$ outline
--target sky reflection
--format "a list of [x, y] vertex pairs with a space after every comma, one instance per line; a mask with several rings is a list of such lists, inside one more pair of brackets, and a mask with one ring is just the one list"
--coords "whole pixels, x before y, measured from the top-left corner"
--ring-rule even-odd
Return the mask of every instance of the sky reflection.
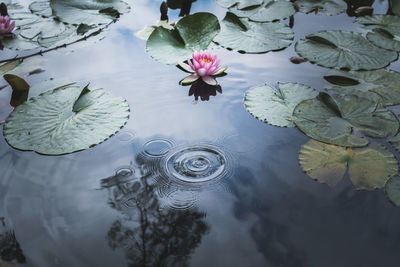
[[[334, 189], [315, 182], [304, 174], [297, 160], [299, 148], [309, 139], [295, 129], [284, 129], [261, 123], [247, 112], [243, 106], [243, 94], [251, 87], [265, 83], [275, 86], [279, 82], [300, 82], [322, 90], [325, 84], [323, 77], [329, 70], [308, 63], [292, 64], [289, 59], [296, 54], [292, 45], [283, 51], [257, 55], [242, 54], [214, 47], [223, 66], [228, 66], [228, 76], [217, 78], [223, 93], [178, 85], [183, 73], [178, 68], [154, 61], [145, 51], [145, 42], [135, 37], [134, 33], [159, 19], [159, 1], [136, 0], [130, 2], [132, 10], [109, 28], [105, 38], [94, 45], [80, 45], [47, 53], [41, 67], [46, 71], [26, 78], [32, 86], [49, 79], [90, 82], [92, 88], [101, 87], [127, 99], [132, 111], [130, 120], [120, 133], [100, 145], [82, 152], [58, 157], [45, 157], [29, 152], [16, 151], [7, 146], [3, 137], [0, 141], [0, 169], [5, 170], [0, 180], [0, 215], [11, 221], [29, 267], [68, 266], [137, 266], [144, 258], [138, 260], [130, 248], [136, 241], [127, 233], [136, 229], [120, 210], [110, 206], [110, 198], [117, 197], [112, 190], [101, 188], [101, 179], [115, 176], [115, 171], [122, 166], [133, 166], [141, 171], [138, 159], [146, 143], [161, 138], [171, 141], [175, 149], [201, 144], [213, 145], [230, 157], [230, 172], [220, 184], [205, 184], [196, 188], [196, 203], [187, 211], [195, 217], [182, 232], [178, 243], [181, 248], [193, 240], [190, 251], [183, 251], [184, 264], [192, 266], [316, 266], [374, 266], [396, 267], [400, 242], [397, 223], [400, 219], [400, 211], [387, 202], [382, 191], [366, 192], [355, 191], [348, 179], [344, 179]], [[332, 17], [296, 14], [294, 28], [297, 40], [310, 33], [321, 30], [343, 28], [360, 31], [352, 18], [342, 15]], [[157, 232], [176, 223], [184, 214], [164, 205], [152, 188], [146, 194], [157, 200], [164, 213], [152, 218], [160, 225]], [[192, 5], [192, 12], [209, 11], [223, 19], [226, 11], [209, 0], [199, 0]], [[0, 91], [0, 105], [9, 101], [12, 92], [7, 88]], [[163, 166], [159, 158], [146, 165], [150, 171], [156, 172]], [[44, 89], [33, 86], [29, 96], [38, 95]], [[170, 20], [178, 20], [178, 10], [169, 13]], [[171, 186], [176, 189], [176, 181], [165, 175]], [[374, 6], [385, 12], [385, 5], [377, 2]], [[391, 69], [400, 70], [400, 66], [398, 62], [391, 64]], [[179, 189], [185, 190], [191, 186], [179, 184]], [[202, 225], [201, 231], [194, 231], [196, 225]], [[155, 238], [155, 233], [151, 232], [144, 236]], [[150, 209], [150, 213], [155, 214], [158, 209]]]

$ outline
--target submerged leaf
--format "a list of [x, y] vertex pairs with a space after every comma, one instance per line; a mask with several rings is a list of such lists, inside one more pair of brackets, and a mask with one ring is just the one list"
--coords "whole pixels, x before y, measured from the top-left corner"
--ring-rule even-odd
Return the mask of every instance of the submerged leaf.
[[323, 77], [329, 82], [333, 84], [325, 87], [328, 90], [332, 90], [344, 94], [354, 94], [366, 98], [379, 99], [381, 103], [385, 106], [397, 105], [400, 104], [400, 73], [391, 70], [381, 69], [383, 70], [365, 71], [352, 71], [348, 72], [344, 71], [333, 71], [330, 75]]
[[292, 43], [294, 35], [291, 29], [287, 26], [281, 23], [262, 23], [249, 21], [248, 19], [241, 19], [232, 13], [228, 12], [221, 23], [221, 33], [213, 40], [217, 43], [226, 48], [248, 53], [266, 53], [264, 52], [279, 50], [287, 47]]
[[343, 12], [347, 10], [347, 5], [345, 1], [341, 0], [298, 0], [294, 3], [298, 8], [299, 11], [303, 13], [309, 13], [313, 12], [317, 14], [324, 15], [336, 15]]
[[246, 92], [244, 103], [248, 112], [258, 119], [275, 126], [286, 127], [294, 127], [292, 120], [293, 111], [297, 104], [304, 100], [314, 98], [318, 93], [316, 90], [308, 86], [296, 83], [278, 83], [278, 92], [273, 88], [267, 85], [260, 86], [253, 88]]
[[5, 74], [3, 77], [11, 87], [13, 91], [12, 94], [11, 98], [10, 103], [11, 106], [16, 107], [20, 105], [25, 102], [28, 98], [30, 86], [29, 85], [25, 80], [18, 76], [13, 74]]
[[347, 168], [350, 179], [357, 189], [373, 190], [378, 188], [382, 188], [387, 180], [398, 172], [398, 164], [393, 154], [384, 147], [376, 144], [372, 144], [367, 147], [361, 148], [346, 149], [342, 147], [323, 143], [313, 140], [311, 140], [303, 146], [299, 154], [299, 162], [305, 172], [312, 178], [321, 183], [325, 183], [331, 186], [335, 186], [345, 175]]
[[5, 74], [3, 77], [12, 88], [12, 90], [17, 91], [25, 91], [29, 90], [30, 87], [28, 83], [22, 78], [16, 75], [12, 74]]
[[360, 135], [360, 133], [373, 137], [382, 138], [396, 134], [399, 128], [399, 123], [395, 115], [391, 112], [378, 106], [378, 104], [368, 99], [359, 97], [352, 95], [347, 96], [333, 95], [332, 97], [325, 93], [321, 93], [318, 97], [310, 100], [306, 100], [302, 102], [295, 108], [293, 113], [295, 125], [303, 132], [307, 135], [312, 138], [326, 143], [349, 147], [360, 147], [368, 144], [368, 140]]
[[[47, 155], [57, 155], [70, 153], [88, 148], [104, 141], [118, 131], [126, 122], [129, 116], [129, 107], [127, 103], [124, 99], [114, 96], [102, 89], [93, 90], [82, 95], [83, 89], [78, 86], [68, 85], [44, 93], [29, 100], [15, 109], [7, 119], [3, 131], [5, 138], [9, 145], [17, 149], [31, 151]], [[81, 99], [81, 108], [73, 110], [74, 104]]]
[[358, 70], [370, 70], [382, 68], [386, 66], [391, 62], [397, 59], [398, 55], [395, 52], [380, 48], [374, 45], [361, 35], [356, 33], [337, 31], [323, 31], [308, 36], [304, 39], [297, 42], [295, 48], [296, 52], [301, 56], [307, 59], [311, 62], [325, 67], [341, 69]]
[[262, 22], [268, 22], [272, 21], [281, 20], [289, 17], [296, 12], [293, 5], [290, 1], [284, 0], [264, 0], [263, 4], [259, 6], [253, 7], [255, 8], [239, 9], [237, 5], [232, 7], [228, 10], [233, 13], [239, 17], [244, 17], [248, 18], [253, 21]]
[[178, 22], [173, 30], [168, 30], [161, 26], [157, 27], [148, 38], [146, 48], [148, 53], [155, 59], [167, 64], [177, 64], [191, 57], [191, 54], [196, 50], [201, 50], [206, 49], [220, 30], [220, 26], [217, 18], [213, 14], [200, 12], [183, 18]]
[[15, 90], [12, 92], [11, 101], [10, 99], [10, 104], [12, 107], [16, 107], [22, 104], [27, 101], [29, 93], [29, 87], [28, 89], [23, 91]]

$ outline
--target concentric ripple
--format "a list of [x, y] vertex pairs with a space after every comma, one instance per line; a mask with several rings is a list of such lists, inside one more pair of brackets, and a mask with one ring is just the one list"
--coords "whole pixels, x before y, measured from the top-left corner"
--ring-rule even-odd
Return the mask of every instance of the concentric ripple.
[[127, 130], [123, 130], [125, 131], [122, 131], [116, 135], [120, 141], [125, 142], [129, 142], [133, 140], [135, 136], [135, 133]]
[[148, 142], [144, 145], [144, 152], [149, 156], [154, 157], [158, 157], [162, 156], [166, 154], [170, 151], [173, 146], [172, 142], [169, 141], [164, 139], [155, 139], [157, 140], [152, 140]]
[[135, 170], [130, 167], [132, 166], [122, 166], [116, 170], [115, 175], [105, 178], [101, 180], [101, 184], [102, 188], [107, 188], [118, 185], [118, 184], [122, 183], [127, 182], [130, 180], [134, 179], [133, 173], [134, 175], [135, 171]]
[[161, 208], [170, 208], [178, 210], [185, 210], [189, 209], [193, 207], [197, 201], [198, 196], [197, 192], [191, 190], [187, 190], [184, 188], [177, 187], [172, 185], [164, 185], [158, 188], [158, 191]]
[[227, 160], [223, 153], [216, 148], [211, 146], [193, 146], [178, 150], [167, 158], [166, 163], [166, 169], [169, 174], [182, 181], [194, 183], [209, 181], [220, 177], [227, 171]]

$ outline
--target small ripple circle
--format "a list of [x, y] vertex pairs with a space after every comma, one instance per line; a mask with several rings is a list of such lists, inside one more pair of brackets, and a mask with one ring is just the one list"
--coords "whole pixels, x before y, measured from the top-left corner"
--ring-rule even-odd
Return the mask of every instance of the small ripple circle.
[[144, 153], [152, 157], [158, 157], [162, 156], [166, 154], [171, 150], [173, 146], [172, 142], [169, 141], [164, 139], [154, 139], [156, 140], [152, 140], [144, 144]]

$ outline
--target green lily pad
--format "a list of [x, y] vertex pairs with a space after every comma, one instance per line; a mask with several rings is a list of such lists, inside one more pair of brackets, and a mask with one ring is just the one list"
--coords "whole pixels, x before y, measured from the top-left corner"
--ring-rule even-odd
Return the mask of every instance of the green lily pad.
[[243, 9], [251, 7], [260, 5], [262, 4], [264, 0], [217, 0], [217, 3], [223, 7], [228, 8], [235, 5], [240, 9]]
[[201, 12], [186, 16], [180, 20], [178, 22], [173, 30], [166, 29], [162, 26], [157, 27], [148, 38], [146, 46], [147, 52], [155, 59], [167, 64], [177, 64], [191, 57], [192, 53], [196, 50], [202, 50], [207, 48], [220, 30], [220, 26], [217, 17], [210, 13]]
[[[70, 37], [74, 35], [77, 36], [75, 27], [47, 18], [41, 18], [33, 22], [24, 24], [19, 32], [9, 37], [4, 38], [2, 42], [4, 46], [10, 49], [21, 50], [27, 50], [34, 49], [42, 47], [47, 47], [47, 48], [68, 42]], [[43, 40], [47, 41], [45, 46]]]
[[311, 140], [304, 145], [299, 153], [299, 162], [305, 172], [312, 178], [321, 183], [325, 183], [330, 186], [334, 186], [345, 176], [347, 168], [349, 177], [352, 182], [357, 189], [373, 190], [384, 186], [387, 180], [398, 172], [398, 163], [393, 154], [384, 147], [376, 144], [372, 144], [367, 147], [359, 148], [350, 148], [346, 149], [342, 147], [323, 143], [313, 140]]
[[77, 25], [82, 24], [93, 25], [106, 24], [110, 22], [116, 18], [115, 14], [116, 15], [126, 13], [131, 9], [128, 4], [120, 0], [49, 0], [53, 15], [59, 18], [63, 22]]
[[392, 203], [396, 206], [400, 207], [400, 176], [398, 175], [396, 175], [394, 176], [388, 180], [385, 186], [385, 193], [387, 197], [390, 201]]
[[175, 27], [170, 24], [169, 24], [167, 20], [160, 20], [154, 25], [149, 26], [145, 26], [144, 28], [139, 31], [135, 33], [135, 36], [143, 40], [148, 40], [148, 39], [155, 29], [160, 26], [168, 30], [173, 30], [174, 28]]
[[386, 66], [391, 62], [397, 59], [398, 55], [396, 52], [377, 47], [360, 34], [356, 33], [339, 31], [324, 31], [309, 35], [304, 39], [296, 43], [295, 49], [298, 54], [313, 63], [315, 63], [324, 67], [341, 69], [358, 70], [370, 70], [382, 68]]
[[389, 141], [396, 150], [400, 151], [400, 134], [397, 134], [396, 136], [388, 138]]
[[316, 90], [308, 86], [296, 83], [278, 83], [278, 91], [267, 85], [260, 86], [253, 88], [246, 92], [244, 103], [248, 112], [258, 119], [275, 126], [286, 127], [294, 127], [292, 120], [293, 111], [297, 104], [304, 100], [310, 99], [315, 97], [319, 94]]
[[375, 15], [371, 16], [365, 16], [357, 18], [355, 22], [365, 25], [365, 29], [371, 30], [367, 35], [367, 39], [374, 44], [379, 47], [395, 51], [400, 51], [400, 17], [396, 16], [384, 15]]
[[34, 1], [36, 2], [32, 2], [29, 6], [30, 11], [35, 14], [38, 15], [46, 17], [51, 17], [53, 14], [53, 12], [51, 8], [50, 3], [49, 1]]
[[239, 9], [237, 5], [232, 7], [228, 10], [233, 13], [239, 17], [244, 17], [248, 18], [252, 21], [263, 22], [267, 22], [285, 19], [293, 15], [296, 11], [293, 5], [290, 1], [284, 0], [265, 0], [263, 4], [259, 6], [253, 7], [255, 8]]
[[269, 22], [267, 23], [253, 22], [243, 18], [241, 19], [232, 13], [228, 12], [221, 23], [221, 32], [215, 37], [214, 41], [223, 47], [241, 52], [252, 53], [264, 53], [270, 51], [280, 50], [287, 47], [292, 43], [294, 35], [291, 29], [287, 26], [281, 23], [273, 23]]
[[129, 107], [126, 101], [122, 98], [113, 96], [104, 89], [88, 90], [86, 86], [83, 90], [80, 86], [68, 85], [44, 93], [29, 100], [15, 109], [6, 120], [3, 131], [4, 136], [9, 145], [17, 149], [27, 151], [34, 151], [41, 154], [50, 155], [58, 155], [70, 153], [89, 148], [104, 141], [117, 132], [126, 122], [129, 116]]
[[325, 87], [328, 90], [333, 90], [343, 94], [352, 94], [368, 98], [372, 97], [375, 99], [379, 99], [381, 103], [385, 106], [397, 105], [400, 104], [400, 73], [391, 70], [381, 69], [383, 70], [365, 71], [352, 71], [348, 72], [342, 71], [334, 71], [324, 78], [333, 84]]
[[294, 122], [297, 127], [308, 136], [319, 141], [331, 144], [348, 147], [361, 147], [368, 144], [368, 140], [360, 135], [360, 133], [373, 137], [382, 138], [396, 134], [399, 128], [399, 123], [395, 115], [391, 112], [379, 106], [379, 104], [368, 99], [359, 97], [352, 95], [347, 96], [333, 95], [332, 97], [325, 93], [321, 93], [315, 98], [310, 100], [306, 100], [297, 105], [293, 112]]
[[[100, 27], [90, 26], [85, 24], [73, 25], [60, 22], [53, 17], [49, 18], [45, 18], [31, 13], [16, 13], [12, 15], [12, 20], [16, 22], [16, 26], [20, 29], [13, 34], [13, 35], [3, 38], [2, 43], [6, 48], [17, 50], [30, 50], [40, 48], [50, 49], [58, 46], [62, 46], [70, 44], [80, 40], [85, 40], [87, 38], [104, 29]], [[96, 41], [95, 38], [90, 38], [91, 42]]]
[[309, 13], [313, 12], [317, 14], [324, 15], [336, 15], [346, 11], [347, 7], [347, 5], [345, 1], [341, 0], [298, 0], [294, 3], [298, 8], [299, 12], [305, 13]]
[[31, 13], [27, 13], [23, 12], [24, 13], [15, 13], [11, 15], [11, 21], [14, 21], [15, 23], [16, 28], [23, 28], [23, 26], [28, 25], [30, 25], [41, 20], [41, 17]]
[[18, 3], [15, 3], [15, 1], [7, 0], [1, 0], [0, 3], [3, 2], [7, 7], [8, 12], [12, 12], [18, 10], [25, 8], [24, 7]]

